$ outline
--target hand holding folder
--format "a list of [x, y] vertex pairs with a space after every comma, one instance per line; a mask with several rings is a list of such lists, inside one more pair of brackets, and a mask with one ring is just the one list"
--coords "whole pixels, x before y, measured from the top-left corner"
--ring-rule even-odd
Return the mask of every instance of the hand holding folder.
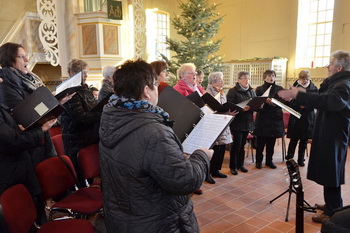
[[208, 93], [203, 94], [205, 95], [200, 96], [198, 92], [194, 92], [189, 95], [186, 97], [200, 108], [203, 108], [204, 106], [208, 106], [211, 110], [220, 113], [236, 111], [242, 111], [243, 109], [241, 107], [229, 102], [224, 103], [226, 104], [221, 104], [217, 99]]
[[271, 89], [271, 85], [263, 94], [262, 96], [259, 96], [251, 98], [242, 102], [238, 104], [237, 105], [243, 109], [247, 108], [245, 107], [248, 106], [249, 106], [249, 110], [254, 111], [256, 111], [262, 108], [263, 104], [265, 104], [269, 97], [268, 98]]
[[195, 92], [194, 92], [190, 95], [186, 97], [191, 100], [193, 102], [199, 107], [203, 107], [205, 105], [209, 106], [213, 111], [220, 113], [232, 112], [237, 111], [246, 111], [249, 105], [249, 111], [250, 110], [254, 111], [260, 109], [265, 102], [268, 97], [266, 96], [261, 96], [252, 98], [237, 104], [235, 104], [231, 102], [227, 102], [223, 104], [222, 104], [214, 97], [208, 93], [206, 93], [201, 97]]
[[192, 154], [196, 149], [202, 148], [211, 148], [216, 140], [221, 134], [233, 119], [233, 116], [221, 114], [205, 114], [182, 143], [183, 148], [184, 152], [188, 154]]
[[81, 70], [80, 72], [69, 78], [65, 80], [59, 85], [56, 87], [55, 96], [58, 99], [60, 99], [77, 91], [83, 87], [82, 85], [83, 83], [83, 73]]
[[216, 140], [232, 120], [234, 116], [219, 114], [203, 114], [199, 107], [194, 104], [187, 98], [183, 96], [171, 87], [167, 86], [159, 96], [158, 106], [159, 106], [169, 113], [170, 119], [175, 121], [173, 128], [174, 132], [182, 143], [184, 152], [188, 154], [192, 154], [194, 150], [202, 148], [211, 148], [214, 144]]
[[41, 86], [26, 98], [13, 108], [12, 113], [14, 118], [18, 124], [22, 125], [25, 129], [30, 128], [36, 125], [41, 125], [45, 122], [58, 117], [62, 113], [64, 109], [63, 108], [58, 101], [46, 87]]

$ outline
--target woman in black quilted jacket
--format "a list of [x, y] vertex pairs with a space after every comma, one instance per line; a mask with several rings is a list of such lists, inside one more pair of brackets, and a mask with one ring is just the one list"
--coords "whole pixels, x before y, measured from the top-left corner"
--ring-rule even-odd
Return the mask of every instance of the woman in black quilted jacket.
[[[249, 171], [244, 166], [244, 160], [245, 156], [244, 147], [246, 143], [247, 134], [254, 129], [253, 111], [249, 110], [249, 105], [242, 111], [238, 113], [235, 117], [230, 126], [231, 132], [233, 136], [233, 141], [230, 152], [230, 170], [233, 175], [238, 175], [238, 170], [245, 173]], [[257, 96], [250, 84], [250, 76], [249, 72], [245, 71], [238, 72], [238, 77], [236, 85], [228, 91], [227, 98], [228, 101], [237, 104]]]
[[77, 93], [68, 101], [64, 104], [65, 110], [62, 114], [61, 117], [62, 137], [63, 141], [65, 154], [70, 157], [76, 169], [78, 180], [80, 185], [85, 185], [78, 163], [77, 154], [82, 148], [99, 142], [98, 136], [99, 124], [101, 115], [101, 111], [91, 111], [96, 106], [97, 102], [87, 85], [86, 82], [88, 75], [88, 65], [85, 61], [78, 59], [72, 59], [67, 66], [69, 76], [71, 77], [82, 71], [83, 81], [83, 87], [75, 92]]
[[264, 149], [266, 146], [266, 166], [267, 166], [275, 170], [276, 166], [273, 162], [274, 147], [277, 138], [281, 138], [284, 134], [284, 129], [283, 116], [282, 109], [278, 106], [274, 105], [271, 101], [272, 97], [280, 99], [277, 94], [278, 91], [284, 89], [275, 83], [276, 73], [274, 70], [266, 70], [263, 74], [264, 84], [256, 88], [256, 92], [257, 96], [261, 96], [271, 87], [269, 93], [268, 98], [262, 109], [258, 110], [255, 123], [255, 128], [254, 133], [257, 137], [256, 162], [256, 168], [260, 169], [262, 168], [263, 154]]
[[134, 233], [138, 232], [147, 233], [162, 232], [166, 233], [177, 232], [200, 232], [193, 210], [193, 206], [189, 195], [199, 188], [204, 180], [209, 168], [209, 162], [212, 152], [206, 149], [197, 150], [188, 157], [184, 156], [181, 144], [169, 125], [169, 115], [156, 105], [158, 101], [157, 76], [149, 64], [141, 60], [125, 62], [122, 66], [118, 67], [113, 77], [115, 94], [111, 98], [109, 103], [104, 107], [100, 127], [100, 135], [101, 175], [103, 192], [104, 210], [107, 231], [111, 233], [125, 232]]
[[[286, 159], [290, 159], [294, 157], [294, 154], [299, 140], [298, 153], [298, 166], [305, 166], [304, 161], [304, 157], [307, 146], [308, 140], [312, 138], [312, 134], [314, 126], [315, 116], [315, 109], [308, 107], [296, 105], [292, 99], [289, 104], [292, 108], [301, 114], [300, 119], [296, 118], [295, 116], [291, 115], [288, 123], [287, 138], [290, 138]], [[293, 86], [303, 88], [308, 92], [312, 92], [317, 93], [318, 91], [317, 87], [313, 83], [310, 78], [310, 72], [307, 70], [301, 70], [299, 74], [298, 80], [294, 82]]]

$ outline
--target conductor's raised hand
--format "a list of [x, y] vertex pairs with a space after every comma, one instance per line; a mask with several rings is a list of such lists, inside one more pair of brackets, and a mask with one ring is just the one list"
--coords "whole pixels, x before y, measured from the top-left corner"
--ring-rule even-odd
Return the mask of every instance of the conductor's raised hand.
[[283, 99], [287, 101], [292, 101], [290, 100], [295, 99], [298, 94], [298, 92], [305, 92], [307, 91], [303, 88], [291, 87], [290, 88], [289, 90], [282, 90], [278, 91], [278, 95]]

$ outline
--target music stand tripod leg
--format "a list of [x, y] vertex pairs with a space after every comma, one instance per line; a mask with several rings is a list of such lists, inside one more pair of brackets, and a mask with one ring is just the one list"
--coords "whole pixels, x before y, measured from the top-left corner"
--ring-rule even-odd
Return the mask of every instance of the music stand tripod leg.
[[288, 192], [289, 192], [289, 189], [288, 189], [282, 193], [270, 201], [270, 204], [274, 201], [278, 199], [278, 198], [282, 196]]
[[287, 209], [285, 221], [287, 222], [288, 220], [289, 213], [290, 203], [291, 195], [292, 193], [296, 193], [293, 189], [293, 187], [291, 183], [289, 187], [286, 191], [285, 191], [270, 201], [270, 204], [274, 201], [278, 199], [280, 197], [287, 193], [289, 193], [287, 207]]
[[292, 194], [294, 190], [289, 190], [288, 202], [287, 205], [286, 216], [285, 221], [288, 222], [289, 211], [290, 207], [291, 194]]

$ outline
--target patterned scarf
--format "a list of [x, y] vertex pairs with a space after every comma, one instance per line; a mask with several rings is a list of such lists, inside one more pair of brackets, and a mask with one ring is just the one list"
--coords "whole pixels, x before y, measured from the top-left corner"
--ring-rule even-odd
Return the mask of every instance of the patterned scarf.
[[25, 83], [28, 88], [34, 91], [35, 90], [41, 86], [44, 86], [44, 84], [40, 78], [36, 75], [33, 73], [24, 74], [24, 73], [19, 70], [16, 69], [12, 67], [10, 67], [10, 70], [16, 75], [21, 78], [24, 83]]
[[107, 107], [114, 107], [124, 109], [135, 110], [143, 112], [150, 112], [155, 113], [163, 117], [165, 125], [172, 125], [170, 120], [169, 119], [169, 114], [159, 107], [151, 104], [147, 101], [143, 100], [135, 100], [134, 98], [118, 97], [118, 96], [114, 94], [110, 97], [109, 102], [106, 106]]
[[225, 93], [223, 89], [224, 88], [218, 88], [211, 85], [213, 84], [208, 84], [212, 86], [214, 90], [222, 95], [226, 94]]

